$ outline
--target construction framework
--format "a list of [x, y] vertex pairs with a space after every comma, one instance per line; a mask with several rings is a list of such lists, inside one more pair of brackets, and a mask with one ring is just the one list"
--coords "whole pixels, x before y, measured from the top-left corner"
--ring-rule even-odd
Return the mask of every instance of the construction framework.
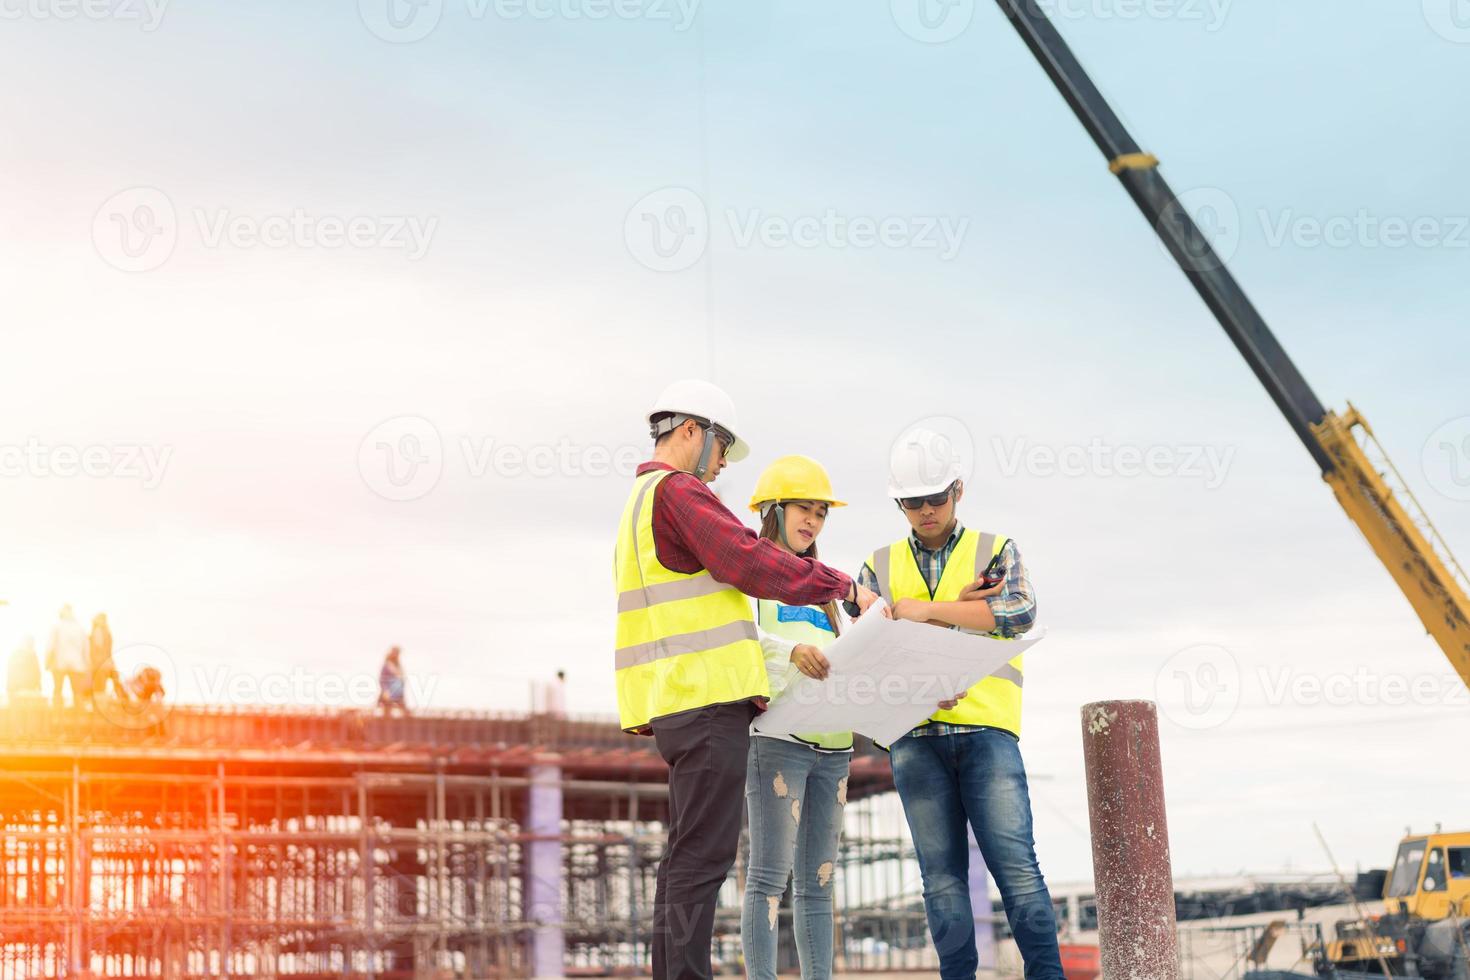
[[[626, 735], [606, 719], [442, 713], [386, 717], [360, 711], [176, 708], [140, 718], [103, 710], [61, 710], [37, 703], [0, 707], [0, 980], [45, 977], [499, 977], [626, 974], [646, 971], [655, 868], [663, 847], [667, 799], [665, 767], [648, 740]], [[849, 784], [848, 833], [838, 869], [838, 958], [844, 970], [932, 966], [917, 882], [905, 870], [909, 845], [896, 830], [879, 833], [877, 799], [893, 787], [885, 756], [871, 750], [855, 755]], [[716, 958], [726, 969], [739, 969], [739, 862], [722, 898]]]

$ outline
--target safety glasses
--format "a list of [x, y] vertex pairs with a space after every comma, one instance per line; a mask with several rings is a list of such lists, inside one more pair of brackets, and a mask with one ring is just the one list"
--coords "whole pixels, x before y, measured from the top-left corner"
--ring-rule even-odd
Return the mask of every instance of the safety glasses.
[[719, 426], [711, 424], [708, 428], [709, 432], [715, 436], [719, 446], [721, 459], [726, 459], [731, 448], [734, 442], [734, 437], [731, 433]]
[[928, 506], [935, 508], [942, 507], [950, 498], [954, 489], [953, 483], [941, 493], [925, 496], [900, 498], [899, 503], [905, 510], [916, 511]]

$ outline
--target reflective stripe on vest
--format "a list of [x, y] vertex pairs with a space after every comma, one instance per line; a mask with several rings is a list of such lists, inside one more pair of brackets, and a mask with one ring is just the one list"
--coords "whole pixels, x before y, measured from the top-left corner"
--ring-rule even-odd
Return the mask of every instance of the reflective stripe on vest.
[[[757, 619], [760, 629], [793, 642], [809, 644], [823, 649], [836, 638], [834, 631], [822, 628], [804, 618], [788, 618], [783, 621], [780, 614], [781, 609], [789, 609], [795, 612], [818, 611], [825, 617], [826, 611], [816, 606], [796, 607], [786, 606], [773, 600], [757, 600]], [[791, 737], [815, 747], [832, 751], [846, 751], [854, 746], [852, 731], [830, 733], [799, 733]]]
[[[1009, 539], [999, 535], [976, 532], [967, 528], [955, 544], [933, 596], [915, 558], [908, 536], [874, 553], [868, 561], [877, 576], [880, 595], [891, 604], [903, 598], [956, 602], [963, 587], [978, 579], [994, 556], [1000, 553]], [[993, 674], [974, 685], [954, 709], [937, 711], [929, 718], [933, 721], [1000, 728], [1019, 736], [1024, 676], [1023, 656], [1018, 655]]]
[[714, 580], [706, 569], [691, 575], [673, 571], [658, 562], [652, 527], [652, 491], [672, 471], [654, 470], [636, 478], [621, 519], [614, 554], [614, 575], [618, 598], [615, 661], [620, 726], [629, 731], [645, 726], [654, 719], [702, 707], [769, 696], [769, 685], [749, 601], [739, 590]]

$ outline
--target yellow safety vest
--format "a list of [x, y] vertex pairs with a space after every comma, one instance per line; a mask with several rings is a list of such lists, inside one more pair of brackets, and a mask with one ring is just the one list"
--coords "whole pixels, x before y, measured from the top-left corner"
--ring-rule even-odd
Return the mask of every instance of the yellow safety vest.
[[[836, 639], [835, 631], [831, 628], [825, 610], [816, 606], [790, 606], [773, 600], [757, 599], [757, 622], [760, 628], [768, 633], [799, 643], [809, 644], [823, 649]], [[801, 733], [789, 737], [825, 751], [847, 751], [854, 747], [852, 731], [828, 733]]]
[[769, 684], [748, 597], [735, 588], [716, 581], [707, 570], [685, 575], [659, 563], [653, 536], [653, 490], [672, 470], [653, 470], [636, 478], [622, 516], [613, 560], [618, 602], [615, 664], [620, 723], [625, 732], [641, 728], [653, 720], [697, 708], [769, 696]]
[[[934, 594], [930, 594], [927, 581], [921, 572], [907, 536], [873, 553], [867, 562], [876, 574], [879, 594], [891, 605], [901, 598], [956, 602], [963, 587], [979, 578], [993, 557], [1003, 549], [1008, 539], [1000, 535], [976, 532], [966, 528], [952, 550]], [[1019, 654], [998, 671], [974, 685], [954, 709], [935, 711], [929, 721], [993, 727], [1020, 735], [1024, 676], [1023, 657]]]

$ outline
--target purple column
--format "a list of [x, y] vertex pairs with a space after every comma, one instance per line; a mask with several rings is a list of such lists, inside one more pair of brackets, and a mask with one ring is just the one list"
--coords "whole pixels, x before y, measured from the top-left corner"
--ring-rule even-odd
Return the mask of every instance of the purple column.
[[533, 976], [539, 978], [559, 978], [564, 976], [564, 951], [562, 888], [563, 858], [561, 837], [563, 812], [562, 773], [557, 755], [537, 756], [537, 762], [528, 769], [530, 778], [527, 830], [532, 839], [527, 847], [526, 874], [526, 916], [532, 925], [532, 960]]
[[1081, 709], [1102, 971], [1104, 977], [1121, 978], [1145, 977], [1151, 980], [1177, 980], [1178, 956], [1173, 887], [1161, 767], [1156, 705], [1147, 701], [1112, 701], [1088, 704]]
[[969, 828], [969, 888], [975, 925], [976, 944], [980, 970], [994, 970], [996, 961], [995, 932], [992, 917], [993, 911], [990, 899], [988, 870], [974, 835], [973, 828]]

